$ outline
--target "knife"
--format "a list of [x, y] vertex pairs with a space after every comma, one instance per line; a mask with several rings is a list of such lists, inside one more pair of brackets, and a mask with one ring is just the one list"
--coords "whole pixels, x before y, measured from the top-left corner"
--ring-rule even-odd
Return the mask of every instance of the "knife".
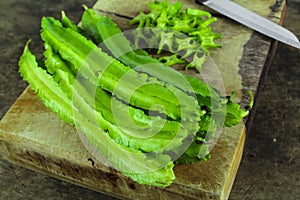
[[292, 46], [300, 49], [300, 44], [298, 39], [293, 33], [281, 26], [255, 13], [229, 0], [194, 0], [198, 4], [202, 4], [228, 17], [246, 26], [263, 34], [281, 42]]

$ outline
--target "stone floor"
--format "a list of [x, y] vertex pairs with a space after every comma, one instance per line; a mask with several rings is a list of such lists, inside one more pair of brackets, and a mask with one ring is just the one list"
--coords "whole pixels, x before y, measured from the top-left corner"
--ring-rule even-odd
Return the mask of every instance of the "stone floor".
[[[300, 99], [299, 83], [300, 71], [300, 50], [280, 44], [265, 81], [258, 103], [258, 107], [252, 130], [248, 134], [243, 157], [230, 197], [237, 200], [248, 199], [300, 199], [300, 165], [299, 161], [300, 155], [299, 141]], [[0, 120], [27, 85], [21, 78], [18, 73], [17, 63], [25, 42], [30, 38], [36, 42], [34, 52], [41, 55], [42, 44], [38, 36], [40, 19], [43, 15], [60, 16], [60, 10], [65, 10], [74, 22], [78, 21], [82, 11], [81, 4], [92, 5], [96, 1], [65, 1], [55, 0], [50, 2], [45, 0], [36, 1], [24, 0], [0, 0], [0, 71]], [[0, 200], [21, 199], [114, 199], [90, 190], [64, 182], [11, 164], [0, 156]], [[300, 38], [300, 0], [289, 0], [284, 26], [291, 30]]]

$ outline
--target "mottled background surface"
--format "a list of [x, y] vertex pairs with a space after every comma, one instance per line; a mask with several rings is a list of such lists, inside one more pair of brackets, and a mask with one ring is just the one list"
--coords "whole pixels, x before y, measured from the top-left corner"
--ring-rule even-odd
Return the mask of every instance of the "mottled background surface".
[[[299, 161], [300, 155], [300, 139], [299, 135], [300, 109], [300, 93], [299, 89], [300, 65], [300, 50], [285, 45], [279, 44], [277, 51], [268, 73], [261, 93], [258, 99], [258, 107], [252, 129], [248, 134], [243, 157], [231, 194], [229, 199], [300, 199], [300, 165]], [[32, 41], [33, 52], [41, 55], [43, 47], [39, 35], [41, 17], [45, 15], [60, 17], [60, 11], [65, 10], [69, 17], [77, 23], [82, 13], [81, 4], [91, 6], [96, 2], [87, 0], [81, 1], [70, 0], [66, 1], [58, 0], [50, 1], [42, 0], [38, 1], [22, 0], [0, 0], [0, 7], [0, 107], [0, 120], [27, 85], [18, 74], [18, 60], [25, 43], [30, 37]], [[10, 164], [0, 156], [0, 199], [6, 200], [17, 199], [114, 199], [90, 190], [80, 187]], [[300, 38], [300, 0], [289, 0], [284, 26], [291, 30]]]

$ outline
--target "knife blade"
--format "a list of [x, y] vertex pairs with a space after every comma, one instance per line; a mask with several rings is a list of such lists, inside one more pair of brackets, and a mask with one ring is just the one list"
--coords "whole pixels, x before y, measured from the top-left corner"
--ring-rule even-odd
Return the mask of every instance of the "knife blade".
[[292, 32], [277, 24], [239, 5], [229, 0], [194, 0], [198, 4], [202, 4], [228, 17], [244, 25], [265, 35], [281, 42], [292, 46], [300, 49], [300, 44], [298, 39]]

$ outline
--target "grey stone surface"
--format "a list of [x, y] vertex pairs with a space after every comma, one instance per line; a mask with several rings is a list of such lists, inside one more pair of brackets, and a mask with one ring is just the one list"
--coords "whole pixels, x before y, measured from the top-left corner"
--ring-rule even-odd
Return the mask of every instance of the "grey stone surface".
[[[258, 102], [258, 107], [252, 130], [248, 134], [243, 158], [229, 199], [300, 199], [300, 193], [299, 189], [300, 183], [299, 161], [300, 151], [299, 147], [300, 93], [299, 89], [300, 65], [300, 50], [280, 44], [264, 83]], [[1, 0], [0, 5], [0, 103], [0, 117], [1, 119], [27, 85], [18, 74], [18, 60], [25, 43], [30, 37], [33, 41], [34, 53], [41, 55], [42, 44], [39, 38], [39, 26], [41, 17], [45, 15], [60, 17], [60, 11], [65, 10], [70, 18], [77, 23], [82, 13], [81, 4], [93, 5], [94, 1], [62, 1], [58, 0], [50, 1], [42, 0], [38, 1], [22, 0]], [[17, 199], [114, 199], [93, 191], [40, 174], [31, 171], [11, 164], [0, 156], [0, 200]], [[290, 29], [300, 38], [300, 0], [289, 0], [284, 26]]]
[[[244, 199], [300, 199], [300, 193], [299, 189], [300, 183], [300, 164], [299, 160], [300, 156], [300, 133], [299, 129], [300, 121], [300, 58], [300, 50], [290, 47], [286, 45], [280, 44], [271, 65], [260, 95], [258, 99], [258, 107], [255, 116], [252, 129], [247, 138], [243, 157], [231, 194], [230, 199], [235, 199], [239, 200]], [[285, 18], [284, 26], [293, 32], [300, 39], [300, 0], [289, 0]]]

